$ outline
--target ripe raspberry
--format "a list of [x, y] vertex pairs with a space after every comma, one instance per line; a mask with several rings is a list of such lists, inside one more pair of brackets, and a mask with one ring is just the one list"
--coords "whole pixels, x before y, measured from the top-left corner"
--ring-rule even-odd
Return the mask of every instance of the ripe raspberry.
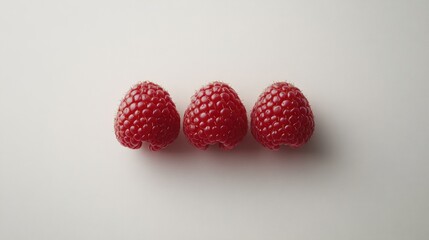
[[268, 87], [260, 96], [253, 109], [251, 115], [251, 131], [256, 140], [266, 147], [273, 150], [278, 149], [280, 144], [287, 145], [293, 147], [299, 147], [306, 143], [310, 138], [314, 130], [314, 120], [312, 111], [307, 100], [300, 90], [291, 84], [284, 82], [277, 82]]
[[120, 105], [116, 116], [114, 125], [116, 137], [121, 144], [132, 149], [137, 149], [142, 146], [142, 142], [146, 142], [150, 143], [149, 148], [154, 151], [164, 148], [171, 143], [177, 138], [180, 128], [180, 117], [176, 109], [175, 105], [166, 91], [158, 85], [148, 81], [137, 84], [130, 89], [122, 101]]
[[218, 143], [222, 149], [233, 149], [243, 138], [247, 132], [247, 117], [245, 107], [234, 90], [226, 84], [221, 82], [213, 82], [200, 89], [191, 99], [191, 103], [185, 112], [184, 117], [183, 129], [185, 134], [191, 143], [196, 147], [203, 150], [207, 148], [209, 145]]

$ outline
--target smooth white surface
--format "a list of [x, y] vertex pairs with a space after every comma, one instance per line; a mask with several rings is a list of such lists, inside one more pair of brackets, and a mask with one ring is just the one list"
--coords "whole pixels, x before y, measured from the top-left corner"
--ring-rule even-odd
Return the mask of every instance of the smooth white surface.
[[[427, 239], [429, 232], [429, 129], [428, 125], [429, 109], [429, 1], [419, 1], [148, 1], [23, 1], [0, 1], [0, 239], [147, 239], [151, 240], [176, 239], [273, 239]], [[168, 90], [182, 115], [195, 89], [210, 81], [221, 80], [230, 84], [240, 95], [248, 111], [264, 88], [276, 80], [288, 80], [296, 84], [308, 98], [316, 115], [316, 133], [306, 148], [296, 151], [285, 148], [273, 153], [258, 145], [250, 135], [233, 151], [225, 152], [212, 148], [205, 152], [193, 149], [181, 134], [178, 140], [163, 152], [134, 151], [121, 147], [114, 137], [113, 120], [120, 100], [131, 85], [141, 80], [152, 80]]]

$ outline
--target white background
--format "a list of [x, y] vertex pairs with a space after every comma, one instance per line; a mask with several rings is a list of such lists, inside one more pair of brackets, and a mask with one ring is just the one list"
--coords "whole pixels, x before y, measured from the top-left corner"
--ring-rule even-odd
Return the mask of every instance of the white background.
[[[175, 239], [235, 239], [360, 239], [426, 239], [429, 234], [429, 118], [429, 2], [425, 0], [347, 1], [336, 0], [318, 1], [98, 1], [2, 0], [0, 6], [0, 239], [62, 239]], [[168, 90], [182, 115], [194, 91], [210, 81], [221, 80], [230, 84], [239, 94], [249, 112], [261, 91], [274, 81], [287, 80], [299, 87], [309, 99], [316, 117], [316, 130], [310, 143], [300, 150], [282, 149], [276, 153], [262, 148], [250, 135], [233, 151], [225, 152], [215, 148], [200, 152], [188, 144], [182, 133], [177, 140], [164, 151], [130, 150], [121, 146], [114, 137], [113, 121], [120, 100], [131, 85], [142, 80], [152, 80]]]

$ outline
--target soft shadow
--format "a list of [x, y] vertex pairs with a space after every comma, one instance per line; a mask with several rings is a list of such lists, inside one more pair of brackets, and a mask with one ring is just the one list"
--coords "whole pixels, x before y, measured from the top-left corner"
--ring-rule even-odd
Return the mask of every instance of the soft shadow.
[[285, 169], [295, 166], [302, 167], [311, 166], [312, 170], [316, 166], [321, 166], [330, 167], [334, 166], [335, 154], [334, 147], [332, 143], [333, 133], [328, 131], [329, 129], [322, 117], [316, 117], [316, 127], [312, 137], [305, 145], [299, 148], [293, 148], [283, 145], [277, 150], [271, 150], [264, 147], [254, 139], [250, 131], [239, 145], [231, 151], [225, 151], [215, 146], [211, 146], [205, 153], [214, 163], [212, 164], [225, 168], [232, 167], [259, 168], [263, 167]]
[[198, 159], [196, 156], [199, 150], [195, 148], [189, 143], [187, 139], [181, 130], [177, 139], [172, 143], [165, 148], [158, 151], [151, 151], [148, 147], [148, 143], [144, 143], [139, 151], [138, 156], [140, 158], [147, 164], [155, 166], [166, 166], [178, 168], [185, 168], [190, 167], [196, 164]]
[[286, 146], [281, 146], [279, 150], [275, 151], [272, 151], [273, 155], [278, 155], [279, 159], [290, 160], [294, 160], [300, 157], [304, 157], [304, 159], [315, 161], [326, 161], [330, 159], [330, 152], [331, 154], [329, 143], [329, 139], [326, 135], [321, 128], [317, 128], [313, 134], [312, 138], [303, 146], [299, 148], [293, 148]]
[[225, 150], [220, 148], [216, 145], [210, 146], [206, 151], [207, 156], [212, 159], [216, 160], [220, 164], [231, 164], [236, 165], [247, 164], [253, 164], [261, 161], [263, 158], [262, 154], [264, 151], [263, 147], [255, 140], [250, 132], [248, 132], [241, 142], [233, 149], [229, 150]]
[[184, 131], [180, 131], [179, 135], [175, 141], [164, 149], [161, 150], [160, 153], [170, 155], [168, 154], [183, 155], [187, 155], [193, 152], [195, 152], [199, 149], [194, 148], [185, 136], [183, 132]]
[[333, 148], [331, 142], [332, 137], [326, 131], [327, 129], [321, 119], [317, 119], [317, 125], [312, 137], [308, 143], [297, 149], [286, 146], [282, 146], [277, 150], [270, 150], [264, 147], [255, 140], [250, 131], [247, 134], [241, 142], [233, 150], [225, 150], [218, 147], [218, 145], [212, 145], [206, 150], [200, 150], [191, 145], [181, 130], [178, 137], [172, 144], [161, 150], [156, 152], [149, 151], [146, 146], [142, 146], [141, 152], [145, 159], [143, 160], [154, 162], [161, 165], [177, 165], [181, 164], [186, 166], [200, 164], [205, 161], [218, 166], [225, 167], [234, 166], [238, 167], [243, 166], [247, 167], [263, 165], [271, 165], [279, 167], [285, 165], [304, 165], [308, 163], [326, 164], [334, 159], [333, 154]]

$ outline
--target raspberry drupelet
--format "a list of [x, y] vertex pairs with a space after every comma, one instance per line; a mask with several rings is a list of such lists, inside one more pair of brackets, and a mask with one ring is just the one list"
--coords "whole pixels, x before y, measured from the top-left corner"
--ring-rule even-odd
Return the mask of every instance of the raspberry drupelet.
[[191, 99], [191, 103], [184, 113], [183, 130], [186, 136], [193, 145], [199, 149], [207, 149], [209, 145], [218, 144], [221, 149], [232, 149], [243, 139], [247, 132], [248, 127], [246, 111], [244, 106], [237, 94], [229, 85], [221, 82], [213, 82], [198, 90]]
[[259, 97], [251, 113], [251, 131], [256, 140], [264, 146], [273, 150], [277, 149], [282, 145], [287, 145], [296, 148], [302, 146], [309, 140], [313, 133], [315, 127], [313, 114], [309, 103], [301, 91], [290, 83], [282, 82], [277, 82], [266, 88]]
[[135, 84], [127, 93], [120, 105], [114, 123], [114, 127], [117, 140], [124, 146], [129, 148], [136, 149], [140, 148], [143, 142], [149, 142], [149, 149], [156, 151], [165, 147], [177, 138], [180, 128], [180, 118], [175, 105], [167, 91], [158, 85], [148, 81]]

